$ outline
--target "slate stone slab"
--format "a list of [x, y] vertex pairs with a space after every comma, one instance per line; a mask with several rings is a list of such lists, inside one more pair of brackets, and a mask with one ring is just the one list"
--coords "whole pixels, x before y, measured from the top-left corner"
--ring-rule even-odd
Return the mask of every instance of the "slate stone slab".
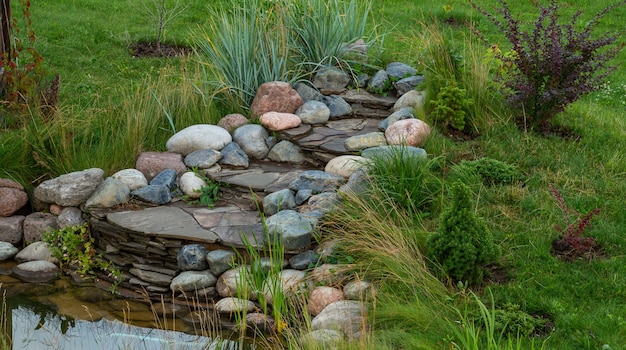
[[242, 237], [245, 236], [247, 241], [255, 248], [260, 248], [264, 246], [265, 238], [264, 226], [260, 223], [251, 225], [230, 226], [216, 227], [211, 230], [218, 235], [223, 245], [231, 246], [239, 248], [244, 248]]
[[229, 209], [225, 210], [221, 208], [196, 210], [193, 214], [194, 217], [201, 226], [206, 229], [211, 229], [215, 227], [232, 226], [252, 225], [260, 223], [261, 221], [259, 214], [255, 211], [242, 211], [235, 207], [226, 207]]
[[129, 230], [148, 235], [160, 236], [170, 238], [180, 239], [213, 243], [217, 241], [219, 237], [211, 231], [203, 229], [193, 217], [180, 208], [172, 207], [162, 206], [138, 211], [132, 211], [112, 213], [107, 216], [107, 220], [111, 223]]

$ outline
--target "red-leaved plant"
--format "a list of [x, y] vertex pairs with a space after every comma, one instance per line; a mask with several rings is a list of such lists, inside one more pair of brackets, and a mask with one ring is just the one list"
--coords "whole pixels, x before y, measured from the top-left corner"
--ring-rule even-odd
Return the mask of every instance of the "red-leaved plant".
[[[563, 198], [558, 190], [552, 186], [550, 186], [550, 190], [555, 198], [563, 214], [566, 226], [562, 228], [561, 226], [557, 225], [555, 227], [563, 236], [559, 239], [563, 242], [575, 253], [581, 254], [594, 249], [597, 245], [595, 238], [583, 236], [584, 230], [590, 226], [592, 217], [602, 211], [598, 208], [594, 209], [582, 217], [579, 212], [567, 206]], [[575, 217], [574, 221], [571, 217]]]
[[605, 8], [583, 25], [579, 25], [581, 11], [576, 12], [565, 24], [560, 20], [559, 7], [555, 0], [551, 0], [547, 6], [542, 6], [536, 1], [530, 1], [540, 11], [533, 23], [523, 23], [511, 10], [505, 0], [497, 0], [499, 6], [494, 15], [470, 0], [470, 4], [490, 21], [495, 24], [511, 44], [511, 53], [500, 57], [503, 67], [509, 67], [502, 79], [508, 96], [507, 101], [512, 108], [519, 109], [518, 121], [533, 129], [549, 129], [551, 118], [581, 97], [598, 89], [606, 77], [617, 67], [609, 65], [609, 61], [617, 55], [625, 45], [617, 41], [623, 31], [592, 33], [601, 19], [613, 10], [626, 4], [626, 0], [621, 0]]

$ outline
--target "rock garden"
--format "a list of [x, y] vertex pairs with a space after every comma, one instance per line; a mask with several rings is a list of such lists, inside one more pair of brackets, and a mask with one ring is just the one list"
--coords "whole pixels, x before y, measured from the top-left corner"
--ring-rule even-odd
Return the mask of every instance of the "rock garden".
[[[272, 315], [256, 313], [263, 309], [255, 292], [270, 300], [274, 292], [289, 297], [308, 295], [307, 305], [312, 317], [312, 330], [322, 337], [359, 336], [366, 328], [367, 305], [362, 302], [373, 294], [370, 282], [351, 279], [346, 267], [332, 263], [333, 246], [319, 246], [319, 220], [341, 203], [341, 194], [362, 192], [367, 185], [367, 167], [372, 158], [389, 156], [397, 150], [405, 151], [408, 160], [426, 156], [426, 152], [419, 147], [429, 135], [431, 128], [413, 114], [424, 105], [423, 93], [414, 89], [422, 79], [411, 66], [394, 62], [359, 88], [348, 74], [334, 67], [320, 71], [312, 82], [291, 85], [283, 82], [269, 82], [260, 86], [250, 109], [256, 124], [239, 114], [225, 115], [217, 125], [192, 125], [178, 132], [167, 141], [167, 152], [144, 152], [137, 157], [135, 168], [122, 170], [105, 179], [103, 169], [94, 168], [66, 174], [43, 182], [36, 188], [30, 202], [36, 211], [27, 215], [16, 215], [29, 201], [23, 188], [11, 180], [3, 179], [1, 190], [3, 194], [0, 236], [3, 240], [2, 260], [15, 259], [18, 263], [12, 273], [27, 281], [47, 281], [59, 277], [59, 260], [49, 250], [50, 242], [41, 242], [47, 231], [77, 231], [86, 226], [93, 237], [93, 254], [107, 263], [106, 268], [95, 273], [96, 285], [120, 294], [154, 302], [182, 303], [196, 297], [230, 321], [244, 310], [248, 323], [261, 329], [277, 330]], [[265, 271], [274, 271], [272, 264], [279, 264], [277, 290], [268, 287], [251, 293], [247, 275], [256, 263]], [[78, 273], [80, 261], [69, 261], [62, 269], [79, 281], [87, 277]], [[368, 93], [380, 89], [374, 84], [389, 85], [390, 76], [398, 86], [385, 96]], [[267, 251], [268, 243], [281, 251], [279, 261]], [[200, 197], [214, 195], [209, 205], [199, 206]], [[216, 193], [206, 193], [210, 183], [217, 188]]]

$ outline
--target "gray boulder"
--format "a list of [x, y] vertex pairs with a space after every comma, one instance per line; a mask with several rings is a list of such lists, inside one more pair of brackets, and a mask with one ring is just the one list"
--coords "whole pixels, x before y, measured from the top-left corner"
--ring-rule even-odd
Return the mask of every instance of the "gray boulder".
[[330, 96], [324, 96], [322, 101], [326, 104], [330, 111], [330, 119], [343, 117], [348, 116], [352, 114], [353, 110], [350, 104], [344, 100], [341, 96], [332, 95]]
[[298, 93], [301, 97], [304, 102], [315, 100], [313, 101], [322, 101], [323, 96], [319, 91], [312, 87], [306, 84], [302, 83], [295, 83], [294, 88]]
[[14, 258], [16, 262], [21, 263], [32, 261], [36, 261], [40, 260], [47, 261], [54, 263], [58, 263], [58, 259], [53, 256], [46, 242], [38, 241], [30, 244], [16, 254]]
[[171, 152], [179, 153], [185, 156], [197, 150], [209, 149], [220, 150], [233, 140], [229, 132], [225, 129], [216, 125], [202, 124], [190, 126], [174, 134], [166, 143], [166, 149]]
[[28, 244], [40, 240], [41, 234], [49, 230], [58, 229], [56, 217], [53, 214], [40, 212], [36, 212], [28, 215], [25, 219], [23, 224], [24, 232], [24, 241]]
[[220, 164], [225, 165], [231, 165], [231, 166], [247, 168], [249, 165], [249, 159], [245, 152], [241, 148], [236, 142], [231, 142], [221, 150], [222, 157], [219, 162]]
[[319, 124], [324, 123], [328, 121], [330, 117], [330, 109], [324, 103], [314, 100], [305, 102], [302, 106], [301, 105], [298, 109], [295, 114], [302, 120], [302, 123], [313, 124]]
[[9, 217], [0, 217], [0, 241], [8, 242], [14, 244], [21, 242], [23, 238], [23, 224], [26, 217], [21, 215], [16, 215]]
[[77, 207], [84, 202], [91, 196], [98, 186], [103, 180], [104, 170], [97, 168], [93, 168], [85, 170], [66, 174], [50, 180], [45, 181], [35, 188], [34, 195], [37, 200], [46, 203], [54, 203], [61, 206], [68, 207]]
[[315, 76], [313, 82], [314, 86], [321, 90], [329, 89], [327, 90], [340, 90], [345, 88], [351, 80], [349, 74], [338, 68], [334, 67], [327, 67], [318, 71]]
[[197, 244], [189, 244], [191, 245], [186, 245], [181, 248], [178, 253], [177, 258], [178, 267], [183, 271], [194, 270], [199, 271], [203, 270], [207, 270], [209, 266], [207, 259], [208, 250], [203, 245]]
[[140, 171], [136, 169], [125, 169], [117, 172], [110, 177], [116, 179], [126, 184], [130, 191], [146, 186], [148, 183], [146, 178], [144, 174]]
[[170, 189], [164, 185], [149, 185], [131, 192], [131, 196], [142, 201], [159, 205], [168, 204], [172, 199]]
[[254, 124], [247, 124], [249, 125], [244, 125], [236, 129], [233, 134], [233, 139], [250, 158], [257, 159], [264, 159], [267, 155], [269, 151], [269, 148], [266, 143], [266, 139], [269, 137], [267, 130], [260, 125]]
[[19, 250], [12, 244], [8, 242], [6, 242], [0, 241], [0, 261], [2, 261], [7, 260], [12, 258], [17, 254]]
[[367, 84], [367, 91], [373, 93], [381, 94], [389, 88], [390, 84], [390, 80], [388, 74], [384, 70], [380, 70], [371, 78], [370, 78]]
[[272, 241], [277, 234], [281, 240], [286, 251], [299, 251], [309, 247], [311, 242], [313, 231], [313, 226], [310, 221], [302, 217], [298, 212], [291, 210], [284, 210], [266, 219], [266, 224]]
[[310, 170], [302, 173], [294, 180], [290, 183], [289, 188], [297, 192], [298, 190], [309, 189], [315, 194], [327, 191], [335, 191], [345, 180], [342, 176], [334, 175], [318, 170]]
[[187, 167], [192, 168], [206, 169], [212, 167], [216, 163], [222, 158], [222, 152], [211, 149], [205, 149], [203, 150], [199, 150], [192, 152], [185, 157], [184, 162]]
[[126, 184], [119, 180], [111, 177], [109, 177], [100, 184], [95, 191], [87, 201], [85, 205], [86, 208], [110, 208], [114, 206], [128, 202], [130, 198], [130, 190]]
[[367, 309], [365, 305], [359, 301], [349, 300], [341, 300], [333, 303], [324, 308], [321, 313], [314, 318], [311, 323], [311, 328], [313, 331], [323, 329], [329, 329], [343, 332], [345, 335], [350, 336], [363, 330], [366, 325], [367, 319]]
[[216, 286], [217, 279], [208, 269], [203, 271], [186, 271], [182, 272], [171, 281], [170, 288], [173, 292], [192, 292], [206, 288]]
[[19, 264], [13, 269], [13, 273], [19, 278], [27, 282], [36, 283], [46, 282], [56, 278], [59, 276], [60, 270], [56, 265], [48, 261], [39, 260], [35, 261], [31, 261]]
[[220, 276], [223, 273], [231, 268], [235, 260], [236, 256], [233, 251], [225, 250], [213, 250], [208, 253], [206, 259], [209, 265], [209, 269], [212, 274], [216, 276]]
[[267, 156], [270, 160], [277, 162], [282, 162], [295, 164], [299, 164], [305, 162], [305, 158], [304, 154], [300, 148], [294, 144], [287, 140], [283, 140], [274, 145], [269, 152]]
[[396, 81], [412, 76], [415, 76], [417, 72], [416, 69], [404, 63], [398, 62], [393, 62], [388, 64], [385, 70], [387, 74], [391, 80]]
[[282, 210], [292, 209], [296, 208], [296, 204], [294, 195], [292, 191], [288, 189], [285, 189], [269, 194], [263, 198], [263, 210], [265, 214], [269, 216], [273, 215]]
[[80, 209], [73, 207], [67, 207], [62, 209], [61, 213], [57, 217], [57, 226], [62, 229], [62, 228], [82, 225], [85, 221], [82, 216], [82, 212]]

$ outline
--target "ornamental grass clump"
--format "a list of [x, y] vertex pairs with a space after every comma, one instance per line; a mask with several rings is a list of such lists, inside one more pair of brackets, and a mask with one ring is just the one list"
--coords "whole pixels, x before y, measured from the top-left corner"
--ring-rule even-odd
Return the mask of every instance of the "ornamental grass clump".
[[[604, 80], [617, 67], [609, 65], [609, 61], [617, 55], [625, 44], [616, 42], [623, 31], [603, 33], [596, 38], [592, 32], [601, 19], [613, 10], [625, 4], [626, 0], [620, 1], [603, 9], [582, 27], [578, 24], [582, 11], [577, 11], [567, 23], [561, 24], [559, 10], [555, 0], [551, 0], [549, 6], [541, 6], [535, 1], [531, 2], [540, 11], [534, 23], [524, 23], [514, 15], [506, 1], [498, 0], [499, 7], [494, 15], [470, 0], [471, 5], [497, 26], [511, 44], [511, 54], [499, 54], [497, 58], [503, 62], [502, 66], [507, 68], [500, 77], [504, 86], [508, 104], [513, 108], [518, 110], [517, 121], [525, 127], [537, 130], [545, 130], [549, 128], [551, 119], [566, 108], [570, 104], [599, 88]], [[533, 28], [527, 31], [526, 27]]]
[[451, 187], [452, 195], [451, 204], [441, 215], [439, 230], [428, 237], [427, 242], [427, 251], [431, 259], [440, 264], [443, 273], [456, 282], [466, 282], [472, 285], [480, 285], [483, 279], [484, 267], [488, 264], [493, 262], [497, 256], [497, 250], [490, 232], [480, 217], [476, 216], [472, 208], [469, 188], [461, 182], [456, 182]]

